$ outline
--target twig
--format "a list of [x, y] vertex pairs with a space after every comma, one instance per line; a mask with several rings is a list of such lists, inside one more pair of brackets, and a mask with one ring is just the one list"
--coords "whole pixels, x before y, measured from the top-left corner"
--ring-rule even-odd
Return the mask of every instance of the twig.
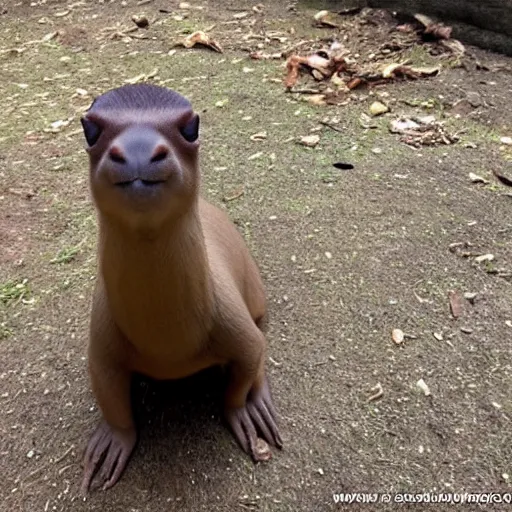
[[337, 132], [343, 133], [346, 131], [333, 125], [327, 122], [321, 121], [320, 120], [320, 124], [325, 126]]
[[244, 191], [243, 189], [231, 196], [227, 196], [223, 198], [223, 201], [226, 202], [230, 202], [239, 198], [243, 196], [245, 192]]

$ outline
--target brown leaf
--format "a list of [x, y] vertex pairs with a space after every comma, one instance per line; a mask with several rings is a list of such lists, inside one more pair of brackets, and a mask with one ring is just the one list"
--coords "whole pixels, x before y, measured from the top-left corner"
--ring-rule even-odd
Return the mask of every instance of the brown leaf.
[[431, 35], [437, 39], [445, 39], [447, 40], [451, 38], [452, 28], [441, 23], [431, 23], [425, 28], [424, 33]]
[[358, 86], [362, 84], [363, 81], [358, 77], [354, 77], [356, 78], [351, 79], [347, 84], [348, 89], [352, 90], [353, 89], [357, 88]]
[[186, 48], [191, 48], [197, 45], [201, 45], [209, 48], [219, 53], [223, 53], [223, 50], [219, 43], [217, 42], [204, 32], [202, 31], [196, 31], [188, 36], [181, 44]]
[[331, 28], [337, 28], [340, 26], [334, 22], [330, 19], [332, 15], [333, 14], [326, 10], [322, 10], [322, 11], [317, 12], [314, 16], [315, 23], [317, 26]]
[[457, 318], [461, 316], [462, 312], [461, 298], [459, 294], [455, 291], [451, 289], [448, 293], [449, 300], [451, 313], [454, 318]]

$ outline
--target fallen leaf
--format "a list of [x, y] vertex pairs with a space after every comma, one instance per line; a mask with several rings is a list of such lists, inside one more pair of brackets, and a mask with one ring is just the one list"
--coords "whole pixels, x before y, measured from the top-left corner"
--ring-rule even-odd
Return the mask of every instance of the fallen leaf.
[[381, 384], [377, 383], [374, 387], [372, 387], [370, 391], [374, 392], [374, 394], [370, 396], [367, 400], [367, 402], [371, 402], [376, 400], [383, 396], [383, 389]]
[[492, 254], [488, 253], [488, 254], [481, 255], [475, 258], [475, 262], [478, 263], [489, 262], [494, 260], [495, 258], [496, 257]]
[[254, 141], [261, 141], [266, 139], [267, 137], [267, 133], [265, 132], [259, 132], [250, 136], [250, 139]]
[[317, 106], [323, 106], [327, 104], [325, 100], [326, 97], [325, 94], [314, 94], [306, 97], [306, 101], [311, 104]]
[[427, 67], [414, 67], [405, 65], [401, 63], [393, 63], [385, 66], [382, 70], [382, 77], [387, 79], [392, 78], [396, 76], [403, 76], [415, 79], [424, 76], [429, 76], [434, 75], [439, 73], [441, 68], [437, 66]]
[[243, 196], [245, 192], [243, 188], [228, 196], [225, 196], [223, 199], [224, 202], [230, 202], [239, 198]]
[[432, 36], [437, 39], [451, 39], [452, 27], [440, 23], [432, 23], [426, 27], [423, 34], [433, 35]]
[[448, 40], [441, 40], [440, 43], [449, 50], [457, 57], [461, 57], [465, 54], [465, 50], [466, 51], [464, 46], [459, 40], [455, 39], [450, 39]]
[[448, 293], [449, 300], [451, 313], [454, 318], [458, 318], [462, 315], [462, 310], [461, 299], [457, 292], [451, 289]]
[[332, 13], [331, 13], [327, 10], [323, 10], [318, 12], [314, 15], [315, 24], [320, 27], [337, 28], [340, 26], [334, 22], [330, 19], [332, 17]]
[[309, 136], [304, 136], [300, 138], [300, 143], [305, 146], [308, 147], [314, 147], [319, 143], [320, 139], [321, 138], [317, 135], [307, 135]]
[[395, 344], [399, 345], [403, 343], [404, 339], [404, 333], [402, 330], [398, 329], [393, 329], [392, 332], [392, 338], [395, 343]]
[[352, 79], [347, 83], [347, 88], [350, 90], [357, 88], [357, 87], [363, 83], [363, 82], [360, 78], [356, 77]]
[[256, 60], [278, 60], [283, 58], [283, 54], [282, 52], [271, 54], [260, 51], [254, 51], [249, 54], [249, 58]]
[[425, 396], [430, 396], [431, 394], [431, 392], [429, 388], [423, 379], [419, 379], [416, 384], [419, 389], [423, 392]]
[[387, 112], [389, 112], [389, 108], [381, 102], [376, 101], [371, 104], [369, 108], [369, 112], [374, 116], [378, 116], [383, 114]]
[[344, 55], [346, 54], [346, 50], [342, 45], [335, 41], [331, 45], [329, 49], [318, 51], [307, 56], [293, 55], [289, 56], [286, 64], [287, 74], [285, 80], [285, 86], [289, 89], [295, 85], [298, 79], [301, 67], [306, 67], [317, 80], [321, 80], [325, 78], [329, 78], [336, 72], [343, 68], [345, 64]]
[[469, 292], [465, 292], [464, 295], [464, 299], [465, 299], [472, 304], [474, 304], [477, 294], [475, 293]]
[[186, 2], [181, 2], [178, 6], [179, 9], [190, 10], [202, 10], [205, 8], [202, 6], [191, 5], [190, 3]]
[[435, 38], [440, 39], [450, 39], [452, 30], [452, 28], [441, 23], [437, 23], [427, 16], [422, 14], [417, 14], [413, 16], [424, 28], [424, 33], [430, 35]]
[[223, 54], [223, 50], [219, 43], [217, 42], [204, 32], [202, 31], [196, 31], [188, 36], [181, 44], [186, 48], [191, 48], [197, 45], [201, 45]]
[[474, 183], [481, 183], [485, 184], [489, 183], [489, 181], [482, 177], [476, 174], [471, 172], [470, 174], [469, 172], [469, 177], [473, 184]]

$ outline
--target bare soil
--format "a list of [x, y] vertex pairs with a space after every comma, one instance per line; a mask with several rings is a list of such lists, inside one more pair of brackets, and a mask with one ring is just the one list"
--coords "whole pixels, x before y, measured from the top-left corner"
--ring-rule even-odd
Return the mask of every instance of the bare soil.
[[[492, 177], [493, 170], [511, 174], [512, 147], [500, 139], [512, 135], [511, 60], [470, 47], [457, 59], [434, 43], [410, 42], [410, 33], [398, 36], [408, 43], [383, 53], [384, 44], [397, 36], [392, 19], [377, 12], [365, 12], [341, 18], [339, 30], [311, 26], [319, 3], [264, 2], [262, 12], [253, 11], [254, 2], [194, 1], [204, 9], [178, 9], [178, 1], [45, 1], [0, 4], [0, 107], [0, 348], [1, 352], [0, 495], [3, 510], [38, 511], [320, 511], [336, 509], [333, 492], [512, 492], [512, 196]], [[286, 446], [270, 462], [256, 465], [239, 449], [220, 418], [221, 379], [216, 369], [179, 382], [157, 383], [138, 378], [133, 389], [141, 440], [123, 478], [112, 490], [93, 492], [85, 502], [78, 496], [82, 450], [99, 417], [86, 372], [86, 352], [91, 292], [96, 271], [96, 222], [88, 188], [87, 162], [79, 119], [95, 96], [130, 80], [160, 83], [187, 95], [202, 116], [203, 195], [226, 208], [252, 248], [267, 285], [270, 308], [268, 368]], [[397, 62], [408, 58], [413, 65], [442, 65], [439, 75], [415, 80], [394, 80], [369, 89], [356, 89], [338, 104], [316, 106], [304, 101], [309, 95], [284, 91], [285, 60], [250, 60], [249, 51], [275, 52], [307, 40], [300, 52], [328, 45], [331, 38], [344, 42], [355, 61]], [[459, 142], [412, 148], [388, 131], [389, 122], [399, 116], [434, 115]], [[195, 30], [206, 30], [225, 48], [222, 54], [203, 48], [173, 48], [173, 44]], [[377, 98], [389, 105], [391, 111], [370, 121], [361, 116]], [[341, 506], [361, 510], [425, 510], [425, 505]], [[146, 14], [150, 28], [127, 33], [133, 14]], [[455, 290], [463, 312], [457, 319], [451, 316], [448, 293]], [[315, 149], [297, 144], [300, 137], [313, 134], [321, 136]], [[301, 76], [299, 89], [321, 87], [312, 77]], [[400, 346], [391, 339], [392, 329], [401, 329], [407, 336]], [[334, 162], [352, 163], [353, 170], [335, 170]], [[453, 103], [467, 98], [461, 112], [454, 116]], [[428, 397], [416, 384], [422, 378], [430, 389]], [[250, 135], [265, 131], [266, 139], [253, 141]], [[478, 263], [477, 256], [491, 254], [495, 259]], [[486, 183], [473, 183], [470, 172], [482, 177]], [[383, 396], [369, 401], [379, 384]]]

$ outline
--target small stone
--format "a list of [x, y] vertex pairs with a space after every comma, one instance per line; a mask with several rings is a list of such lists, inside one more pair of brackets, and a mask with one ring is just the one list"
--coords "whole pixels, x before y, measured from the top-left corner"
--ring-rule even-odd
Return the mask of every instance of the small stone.
[[501, 143], [507, 145], [512, 145], [512, 137], [504, 136], [506, 137], [501, 137], [500, 140]]
[[324, 472], [322, 468], [318, 468], [317, 472], [321, 475], [324, 475]]
[[326, 251], [325, 253], [325, 257], [328, 259], [332, 259], [332, 254], [330, 252]]
[[475, 92], [469, 92], [465, 95], [469, 103], [474, 107], [478, 107], [482, 105], [482, 99], [479, 93]]
[[404, 339], [404, 333], [402, 330], [398, 329], [393, 329], [392, 334], [392, 338], [395, 343], [395, 344], [399, 345], [403, 343]]
[[35, 454], [34, 450], [31, 450], [25, 455], [29, 458], [33, 458]]
[[321, 138], [317, 135], [307, 135], [309, 136], [305, 136], [301, 137], [300, 142], [303, 145], [307, 147], [314, 147], [319, 143], [320, 139]]
[[443, 337], [441, 333], [433, 333], [433, 335], [438, 341], [442, 341], [443, 339]]
[[369, 108], [370, 113], [374, 116], [382, 115], [383, 114], [387, 112], [389, 112], [389, 108], [387, 106], [380, 102], [376, 101], [371, 104]]
[[259, 438], [257, 438], [255, 449], [255, 455], [257, 460], [260, 461], [267, 461], [271, 459], [272, 457], [272, 453], [269, 446], [263, 439]]
[[419, 379], [416, 384], [419, 389], [423, 392], [425, 396], [430, 396], [431, 394], [431, 392], [428, 386], [423, 379]]
[[461, 332], [462, 332], [466, 334], [471, 334], [473, 331], [473, 329], [466, 327], [462, 327], [460, 328]]
[[510, 478], [510, 475], [507, 473], [503, 473], [502, 476], [503, 479], [508, 482]]

